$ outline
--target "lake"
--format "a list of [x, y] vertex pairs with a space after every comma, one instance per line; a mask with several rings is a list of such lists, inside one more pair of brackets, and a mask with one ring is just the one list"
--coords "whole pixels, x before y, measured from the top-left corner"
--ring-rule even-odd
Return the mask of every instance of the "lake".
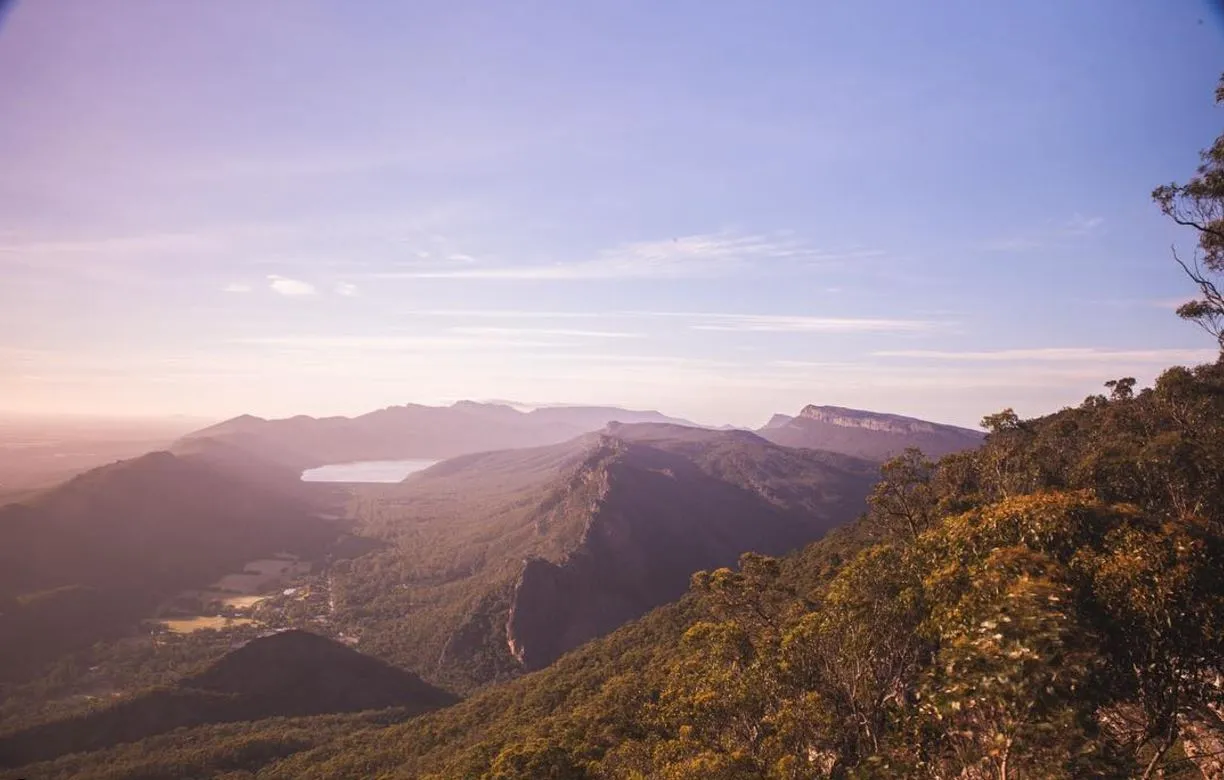
[[301, 476], [302, 481], [313, 482], [384, 483], [394, 483], [403, 480], [406, 476], [434, 465], [437, 460], [382, 460], [380, 461], [364, 461], [326, 465], [304, 471]]

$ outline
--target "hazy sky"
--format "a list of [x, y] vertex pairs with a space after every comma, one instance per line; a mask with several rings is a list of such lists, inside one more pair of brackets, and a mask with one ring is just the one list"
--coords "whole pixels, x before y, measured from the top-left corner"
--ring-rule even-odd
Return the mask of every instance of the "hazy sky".
[[1007, 405], [1029, 415], [1077, 402], [1117, 375], [1152, 379], [1162, 366], [1212, 359], [1214, 342], [1171, 312], [1192, 291], [1169, 259], [1173, 241], [1189, 251], [1195, 239], [1168, 226], [1148, 198], [1153, 185], [1187, 177], [1224, 122], [1210, 98], [1224, 64], [1224, 14], [1196, 0], [661, 2], [354, 2], [207, 0], [45, 0], [16, 4], [0, 28], [0, 411], [127, 414], [354, 413], [396, 403], [480, 399], [620, 403], [716, 422], [756, 423], [809, 403], [833, 403], [969, 424]]

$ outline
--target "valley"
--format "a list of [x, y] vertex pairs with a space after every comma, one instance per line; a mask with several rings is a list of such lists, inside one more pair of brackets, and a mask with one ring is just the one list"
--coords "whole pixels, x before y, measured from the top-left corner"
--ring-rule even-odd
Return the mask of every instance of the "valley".
[[155, 627], [162, 627], [173, 633], [191, 633], [195, 631], [209, 629], [214, 630], [255, 623], [249, 616], [257, 606], [269, 600], [272, 595], [296, 596], [298, 588], [292, 586], [303, 581], [313, 568], [313, 564], [289, 553], [281, 553], [271, 558], [251, 561], [244, 564], [239, 571], [227, 574], [202, 589], [193, 589], [180, 592], [159, 607], [149, 622]]
[[[836, 454], [780, 448], [747, 431], [713, 431], [666, 423], [615, 423], [559, 444], [465, 455], [445, 461], [348, 462], [318, 468], [325, 479], [315, 481], [285, 465], [267, 462], [230, 443], [191, 435], [170, 454], [148, 456], [85, 474], [49, 494], [31, 509], [81, 504], [70, 496], [84, 491], [112, 502], [120, 489], [142, 497], [148, 519], [176, 512], [205, 493], [165, 492], [166, 477], [225, 481], [228, 487], [209, 486], [207, 493], [253, 490], [298, 515], [300, 527], [272, 525], [261, 557], [241, 559], [242, 536], [217, 537], [211, 514], [202, 514], [201, 536], [175, 521], [185, 550], [222, 537], [231, 565], [205, 570], [148, 569], [157, 584], [132, 600], [122, 579], [93, 598], [123, 600], [113, 614], [94, 611], [80, 638], [51, 646], [54, 660], [33, 677], [34, 667], [7, 682], [0, 732], [78, 716], [175, 680], [272, 631], [307, 630], [422, 675], [428, 681], [459, 694], [517, 677], [683, 593], [693, 571], [732, 563], [745, 550], [779, 553], [794, 549], [859, 514], [876, 464]], [[49, 584], [107, 582], [86, 576], [89, 566], [69, 566]], [[108, 504], [91, 497], [91, 518]], [[29, 607], [6, 618], [18, 626]]]

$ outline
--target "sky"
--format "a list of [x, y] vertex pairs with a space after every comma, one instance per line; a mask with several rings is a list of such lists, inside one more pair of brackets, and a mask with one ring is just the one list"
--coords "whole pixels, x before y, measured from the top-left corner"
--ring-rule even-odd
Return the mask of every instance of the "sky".
[[1172, 311], [1195, 292], [1171, 260], [1170, 246], [1192, 251], [1195, 238], [1165, 221], [1149, 198], [1154, 185], [1187, 178], [1224, 123], [1212, 93], [1224, 66], [1224, 11], [1203, 0], [1034, 0], [1024, 3], [801, 0], [794, 2], [322, 2], [318, 0], [50, 0], [15, 3], [0, 22], [0, 387], [0, 412], [38, 414], [264, 416], [355, 414], [394, 404], [498, 398], [525, 403], [597, 403], [656, 409], [702, 422], [756, 425], [809, 403], [851, 406], [967, 425], [1007, 406], [1032, 416], [1077, 403], [1120, 375], [1149, 383], [1165, 366], [1214, 360], [1214, 341]]

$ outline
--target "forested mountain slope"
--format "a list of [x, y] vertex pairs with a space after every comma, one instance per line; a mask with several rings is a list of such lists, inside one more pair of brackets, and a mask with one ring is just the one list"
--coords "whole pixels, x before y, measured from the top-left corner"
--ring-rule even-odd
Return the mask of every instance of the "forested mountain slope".
[[201, 585], [248, 560], [283, 550], [310, 552], [322, 548], [338, 534], [334, 526], [317, 518], [314, 494], [291, 473], [246, 457], [233, 461], [233, 453], [210, 450], [177, 455], [161, 451], [91, 470], [22, 503], [0, 507], [0, 680], [21, 676], [52, 660], [60, 652], [129, 630], [158, 600], [179, 589]]
[[670, 425], [611, 425], [606, 431], [552, 447], [471, 455], [438, 464], [393, 487], [368, 489], [357, 512], [363, 531], [391, 543], [387, 548], [336, 568], [337, 625], [360, 638], [362, 648], [460, 691], [543, 666], [562, 653], [682, 594], [694, 570], [729, 564], [746, 550], [780, 553], [795, 549], [856, 516], [878, 471], [872, 464], [843, 456], [777, 447], [750, 433], [713, 431]]

